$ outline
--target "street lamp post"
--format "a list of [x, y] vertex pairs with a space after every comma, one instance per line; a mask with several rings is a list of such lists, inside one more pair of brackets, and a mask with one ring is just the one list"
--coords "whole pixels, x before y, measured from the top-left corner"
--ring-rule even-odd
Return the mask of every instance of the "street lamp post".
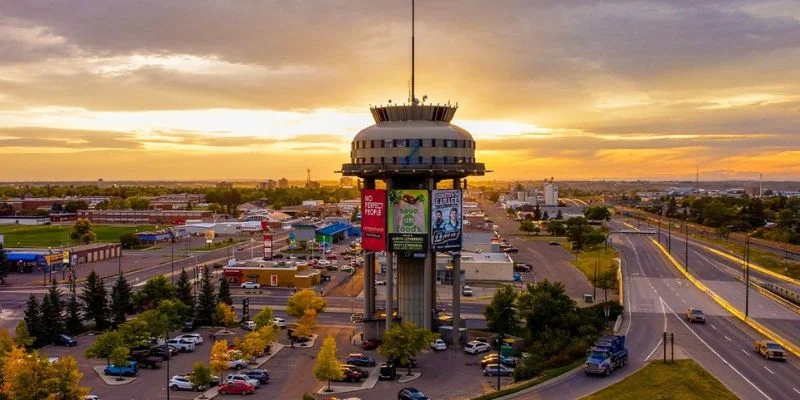
[[750, 240], [750, 235], [749, 231], [746, 235], [744, 260], [745, 262], [745, 282], [746, 286], [745, 307], [745, 318], [749, 317], [749, 282], [750, 278], [749, 267]]
[[[502, 323], [498, 328], [498, 357], [496, 366], [497, 384], [497, 391], [501, 390], [500, 389], [500, 365], [501, 365], [499, 356], [501, 355], [503, 340]], [[516, 310], [516, 308], [510, 306], [506, 306], [501, 313], [501, 319], [509, 310], [513, 314]], [[508, 320], [511, 321], [511, 319]]]
[[671, 253], [671, 220], [668, 216], [668, 252]]

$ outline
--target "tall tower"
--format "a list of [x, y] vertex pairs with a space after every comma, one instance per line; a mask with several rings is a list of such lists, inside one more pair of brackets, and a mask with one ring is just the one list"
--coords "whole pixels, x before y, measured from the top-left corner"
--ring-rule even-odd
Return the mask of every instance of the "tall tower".
[[[478, 163], [475, 158], [476, 144], [469, 132], [451, 123], [458, 106], [449, 104], [426, 104], [415, 97], [413, 22], [414, 5], [412, 0], [412, 77], [409, 104], [369, 107], [375, 123], [364, 129], [355, 136], [351, 146], [350, 162], [342, 165], [341, 173], [345, 176], [355, 176], [364, 180], [364, 189], [376, 189], [376, 181], [383, 181], [390, 195], [404, 189], [411, 193], [432, 193], [440, 182], [447, 182], [446, 186], [461, 189], [462, 180], [468, 176], [482, 176], [487, 172], [483, 163]], [[436, 312], [434, 302], [436, 298], [436, 254], [429, 245], [424, 252], [396, 250], [389, 245], [386, 252], [387, 278], [386, 324], [370, 328], [369, 321], [365, 321], [365, 339], [379, 337], [379, 331], [390, 326], [393, 320], [394, 294], [392, 276], [396, 258], [397, 282], [397, 312], [400, 319], [431, 330]], [[368, 319], [375, 314], [375, 253], [365, 253], [365, 297], [364, 316]], [[460, 252], [450, 252], [453, 257], [454, 270], [453, 275], [453, 325], [459, 327], [460, 265]], [[388, 224], [396, 223], [388, 216]], [[430, 240], [425, 232], [425, 241]]]

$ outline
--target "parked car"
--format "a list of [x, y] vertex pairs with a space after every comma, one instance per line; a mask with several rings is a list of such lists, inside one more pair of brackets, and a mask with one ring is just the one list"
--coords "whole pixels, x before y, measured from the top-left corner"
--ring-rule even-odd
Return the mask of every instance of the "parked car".
[[233, 359], [235, 360], [230, 360], [228, 363], [228, 368], [231, 369], [240, 370], [246, 368], [247, 364], [247, 361], [240, 359]]
[[360, 353], [352, 353], [347, 356], [346, 363], [357, 366], [362, 366], [371, 367], [376, 365], [375, 359], [364, 354]]
[[698, 322], [703, 324], [707, 321], [704, 313], [702, 310], [694, 308], [688, 308], [686, 314], [687, 318], [690, 323]]
[[483, 373], [486, 376], [497, 376], [498, 374], [501, 376], [513, 376], [513, 369], [505, 367], [506, 366], [495, 364], [489, 364], [484, 368]]
[[114, 365], [110, 365], [104, 368], [104, 374], [110, 376], [127, 376], [131, 377], [136, 375], [138, 363], [134, 361], [129, 361], [128, 365], [120, 366]]
[[509, 254], [514, 254], [519, 253], [519, 249], [512, 247], [502, 250], [506, 253]]
[[518, 272], [513, 272], [513, 281], [518, 282], [522, 282], [524, 279], [522, 275]]
[[360, 374], [362, 378], [366, 378], [369, 377], [369, 372], [354, 365], [350, 364], [340, 364], [342, 368], [345, 368], [351, 370]]
[[272, 320], [273, 324], [278, 327], [284, 329], [282, 328], [286, 328], [287, 324], [284, 318], [276, 317], [275, 316]]
[[[211, 387], [215, 387], [220, 385], [220, 379], [219, 377], [215, 375], [211, 375], [211, 381], [210, 385]], [[189, 379], [191, 379], [192, 374], [193, 376], [193, 371], [190, 371], [182, 375]]]
[[242, 283], [240, 286], [245, 289], [256, 289], [260, 288], [260, 284], [256, 282], [250, 281], [249, 281]]
[[166, 341], [166, 344], [172, 346], [176, 348], [182, 352], [190, 352], [194, 351], [195, 347], [194, 341], [189, 339], [171, 339]]
[[166, 358], [177, 355], [179, 350], [173, 346], [164, 345], [161, 345], [150, 348], [150, 355], [159, 357]]
[[529, 264], [521, 263], [514, 265], [514, 271], [519, 272], [529, 272], [532, 270], [532, 266]]
[[252, 379], [258, 380], [260, 384], [265, 384], [269, 382], [270, 376], [269, 371], [262, 369], [253, 369], [251, 370], [242, 371], [242, 373]]
[[369, 339], [371, 340], [363, 341], [361, 345], [362, 349], [368, 350], [372, 350], [376, 349], [381, 345], [381, 341], [378, 339]]
[[503, 366], [510, 368], [515, 368], [517, 364], [517, 359], [510, 357], [506, 357], [495, 353], [483, 357], [481, 361], [481, 367], [484, 368], [488, 365], [492, 364], [496, 364], [499, 362]]
[[193, 340], [195, 345], [199, 345], [203, 343], [203, 338], [201, 334], [197, 333], [188, 333], [190, 334], [185, 334], [178, 336], [177, 336], [173, 339], [188, 339]]
[[385, 280], [376, 280], [375, 283], [376, 286], [386, 286], [386, 284], [387, 284]]
[[260, 385], [260, 381], [258, 379], [252, 378], [247, 375], [243, 373], [239, 374], [230, 374], [226, 376], [225, 380], [226, 382], [235, 381], [243, 381], [251, 384], [256, 387]]
[[441, 339], [437, 339], [430, 343], [430, 348], [435, 351], [441, 351], [446, 350], [447, 347], [445, 342]]
[[81, 400], [100, 400], [100, 397], [96, 395], [91, 394], [86, 396]]
[[385, 364], [380, 367], [378, 379], [381, 380], [394, 380], [397, 376], [396, 367], [390, 364]]
[[61, 346], [66, 346], [70, 347], [72, 346], [76, 346], [78, 343], [76, 339], [70, 336], [63, 334], [58, 334], [55, 338], [55, 344]]
[[336, 381], [343, 382], [349, 382], [353, 383], [358, 382], [364, 377], [357, 371], [341, 366], [342, 371], [342, 375], [341, 379]]
[[465, 285], [462, 289], [462, 295], [466, 297], [472, 297], [473, 295], [473, 291], [471, 287]]
[[254, 321], [250, 320], [248, 321], [243, 321], [240, 326], [243, 330], [251, 331], [255, 329], [256, 329], [256, 324]]
[[412, 387], [406, 387], [401, 389], [398, 393], [398, 400], [430, 400], [424, 393], [417, 389]]
[[490, 350], [490, 346], [486, 343], [475, 341], [471, 341], [466, 344], [464, 349], [466, 353], [473, 354], [477, 354], [488, 351]]
[[203, 391], [206, 387], [199, 387], [193, 384], [187, 377], [179, 375], [174, 375], [170, 380], [168, 384], [171, 390], [176, 391], [180, 390], [195, 391]]
[[195, 330], [196, 328], [196, 322], [193, 318], [184, 322], [182, 329], [183, 332], [191, 332]]
[[253, 394], [255, 390], [255, 386], [249, 383], [242, 381], [230, 381], [224, 383], [218, 387], [218, 394], [240, 394], [242, 395]]
[[156, 356], [151, 356], [147, 353], [141, 354], [132, 354], [129, 358], [130, 361], [136, 361], [141, 368], [150, 369], [157, 369], [162, 367], [162, 357]]
[[390, 358], [387, 360], [387, 364], [391, 365], [398, 368], [417, 368], [417, 360], [414, 358], [410, 358], [408, 362], [401, 362], [399, 359], [395, 358]]
[[785, 361], [785, 352], [784, 348], [780, 345], [773, 341], [767, 340], [759, 340], [755, 342], [755, 351], [759, 354], [764, 357], [768, 360], [776, 360]]
[[551, 241], [550, 240], [549, 245], [553, 245], [556, 246], [560, 245], [559, 242], [555, 241]]

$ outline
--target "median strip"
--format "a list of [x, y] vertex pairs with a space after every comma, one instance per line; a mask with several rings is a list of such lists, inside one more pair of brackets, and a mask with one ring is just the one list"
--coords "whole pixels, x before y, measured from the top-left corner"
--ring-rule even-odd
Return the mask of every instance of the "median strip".
[[779, 344], [796, 356], [800, 357], [800, 349], [778, 335], [758, 322], [750, 318], [746, 318], [743, 313], [734, 307], [727, 301], [706, 286], [687, 272], [663, 246], [655, 240], [651, 239], [652, 242], [676, 268], [680, 272], [699, 289], [707, 294], [721, 306], [733, 315], [744, 322], [756, 331]]
[[[785, 275], [780, 274], [758, 265], [751, 262], [747, 263], [751, 269], [752, 268], [760, 272], [773, 277], [795, 285], [800, 286], [800, 280], [794, 279]], [[745, 264], [741, 258], [733, 256], [727, 253], [704, 245], [699, 245], [709, 251], [716, 254], [743, 265]]]

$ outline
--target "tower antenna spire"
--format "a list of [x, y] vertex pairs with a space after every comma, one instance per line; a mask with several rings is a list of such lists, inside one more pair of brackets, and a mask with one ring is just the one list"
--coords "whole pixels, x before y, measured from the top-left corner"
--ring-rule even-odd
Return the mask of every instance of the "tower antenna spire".
[[415, 90], [415, 0], [412, 0], [412, 33], [411, 37], [412, 53], [412, 63], [411, 86], [411, 97], [410, 102], [412, 105], [416, 105]]

